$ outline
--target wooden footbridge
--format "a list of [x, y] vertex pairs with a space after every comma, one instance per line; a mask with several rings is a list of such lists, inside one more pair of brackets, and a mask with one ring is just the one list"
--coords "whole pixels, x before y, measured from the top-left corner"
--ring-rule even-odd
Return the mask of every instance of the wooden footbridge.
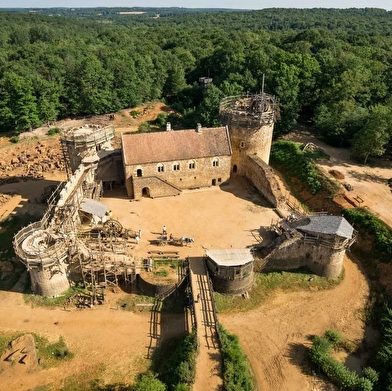
[[195, 321], [199, 345], [199, 353], [197, 358], [196, 377], [195, 383], [193, 387], [194, 390], [209, 390], [214, 391], [223, 390], [223, 384], [222, 367], [220, 347], [217, 328], [217, 318], [211, 285], [204, 260], [201, 256], [197, 258], [191, 258], [189, 266], [190, 272], [190, 279], [193, 297]]

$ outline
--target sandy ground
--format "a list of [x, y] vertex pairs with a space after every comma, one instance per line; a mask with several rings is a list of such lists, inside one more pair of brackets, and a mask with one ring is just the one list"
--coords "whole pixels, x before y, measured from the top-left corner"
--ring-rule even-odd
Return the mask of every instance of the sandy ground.
[[[133, 247], [134, 253], [142, 257], [147, 255], [149, 250], [178, 251], [181, 257], [192, 256], [203, 256], [206, 249], [242, 248], [258, 244], [260, 239], [258, 231], [261, 225], [269, 225], [272, 219], [277, 219], [276, 213], [271, 209], [263, 206], [264, 201], [245, 180], [239, 177], [238, 181], [220, 187], [215, 187], [186, 191], [179, 196], [151, 199], [145, 198], [140, 201], [131, 201], [125, 197], [124, 190], [114, 190], [112, 195], [108, 192], [102, 200], [113, 211], [113, 218], [121, 222], [124, 227], [136, 231], [141, 230], [142, 236], [138, 246]], [[159, 246], [150, 243], [162, 236], [162, 229], [165, 224], [167, 228], [167, 233], [177, 237], [183, 236], [193, 238], [195, 242], [188, 246], [175, 246], [171, 245]]]
[[90, 378], [95, 376], [105, 383], [130, 382], [138, 372], [146, 369], [148, 364], [146, 356], [147, 348], [151, 341], [148, 333], [150, 316], [146, 313], [132, 313], [119, 310], [115, 304], [108, 304], [91, 309], [70, 312], [59, 309], [32, 308], [24, 304], [22, 296], [16, 293], [6, 292], [0, 292], [0, 308], [1, 312], [0, 327], [1, 331], [12, 331], [35, 332], [46, 337], [52, 342], [57, 341], [59, 337], [63, 336], [70, 350], [75, 353], [75, 358], [62, 363], [57, 367], [49, 369], [42, 369], [29, 373], [25, 373], [21, 377], [19, 368], [5, 368], [1, 375], [0, 390], [29, 390], [39, 386], [50, 385], [50, 389], [59, 390], [65, 383], [65, 379], [71, 376], [76, 376]]
[[[386, 223], [392, 227], [392, 190], [388, 185], [387, 180], [392, 178], [392, 165], [391, 161], [372, 158], [369, 165], [364, 165], [356, 163], [350, 159], [350, 154], [349, 150], [342, 148], [335, 148], [328, 145], [317, 139], [311, 133], [304, 131], [292, 133], [286, 138], [306, 144], [310, 142], [323, 149], [330, 158], [318, 161], [318, 163], [327, 173], [331, 170], [336, 170], [344, 175], [344, 179], [340, 180], [341, 183], [348, 183], [353, 187], [353, 191], [347, 191], [346, 194], [353, 201], [355, 205], [369, 208], [375, 214]], [[359, 196], [363, 202], [359, 202], [354, 199]]]
[[[239, 336], [241, 344], [249, 358], [260, 390], [320, 390], [317, 381], [301, 369], [305, 356], [305, 346], [309, 346], [309, 336], [322, 333], [328, 328], [335, 328], [349, 338], [359, 342], [365, 332], [358, 312], [364, 307], [368, 293], [368, 284], [358, 265], [347, 258], [345, 262], [346, 276], [341, 285], [329, 291], [315, 292], [278, 292], [260, 307], [246, 314], [220, 315], [220, 319], [226, 328]], [[151, 339], [149, 314], [125, 312], [117, 309], [116, 301], [125, 293], [113, 294], [104, 305], [88, 310], [67, 312], [60, 309], [31, 308], [24, 303], [22, 295], [11, 292], [0, 292], [0, 331], [35, 331], [55, 342], [61, 334], [75, 355], [73, 359], [49, 370], [43, 369], [17, 377], [13, 371], [1, 373], [0, 390], [27, 390], [45, 384], [52, 384], [52, 389], [59, 389], [70, 376], [95, 377], [107, 384], [119, 382], [132, 383], [133, 376], [147, 367], [150, 348], [156, 341]], [[106, 194], [103, 200], [113, 211], [113, 216], [126, 228], [143, 231], [140, 244], [133, 247], [136, 256], [145, 257], [149, 250], [159, 248], [149, 243], [160, 235], [163, 225], [175, 236], [193, 237], [196, 241], [189, 247], [163, 246], [158, 249], [179, 251], [181, 257], [203, 255], [206, 248], [241, 248], [254, 245], [260, 240], [256, 230], [262, 225], [267, 225], [278, 217], [271, 209], [263, 207], [263, 202], [248, 182], [240, 182], [224, 186], [189, 191], [177, 197], [149, 199], [131, 202], [120, 188]], [[318, 145], [322, 146], [332, 159], [323, 163], [327, 171], [333, 168], [345, 174], [345, 180], [355, 187], [353, 193], [364, 199], [366, 205], [392, 223], [392, 197], [386, 183], [386, 178], [392, 177], [390, 167], [364, 167], [350, 162], [344, 150], [332, 148], [312, 139]], [[33, 202], [45, 186], [63, 179], [63, 174], [53, 175], [41, 181], [23, 181], [0, 186], [0, 192], [16, 192], [15, 196], [0, 206], [0, 220], [12, 213], [39, 212], [44, 207]], [[164, 324], [162, 334], [168, 336], [183, 331], [183, 321], [173, 316], [168, 324]]]
[[314, 335], [321, 335], [328, 329], [332, 328], [339, 331], [343, 336], [357, 343], [363, 339], [365, 331], [363, 322], [360, 316], [360, 311], [364, 308], [369, 292], [369, 288], [365, 277], [356, 263], [346, 257], [345, 264], [345, 278], [339, 286], [329, 291], [297, 292], [285, 293], [279, 292], [256, 310], [250, 312], [233, 315], [219, 315], [220, 320], [227, 329], [238, 336], [242, 347], [251, 362], [259, 390], [267, 391], [292, 391], [321, 390], [319, 383], [315, 377], [305, 371], [303, 365], [306, 361], [306, 347], [311, 346], [310, 338]]

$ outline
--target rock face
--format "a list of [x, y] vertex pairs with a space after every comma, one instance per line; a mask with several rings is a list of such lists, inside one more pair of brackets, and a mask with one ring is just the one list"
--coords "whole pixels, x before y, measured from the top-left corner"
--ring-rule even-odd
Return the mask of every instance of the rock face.
[[0, 359], [0, 372], [3, 370], [11, 369], [15, 372], [20, 373], [25, 373], [30, 372], [36, 369], [38, 365], [38, 360], [36, 352], [35, 343], [34, 337], [30, 334], [25, 334], [11, 342], [8, 348], [3, 354]]

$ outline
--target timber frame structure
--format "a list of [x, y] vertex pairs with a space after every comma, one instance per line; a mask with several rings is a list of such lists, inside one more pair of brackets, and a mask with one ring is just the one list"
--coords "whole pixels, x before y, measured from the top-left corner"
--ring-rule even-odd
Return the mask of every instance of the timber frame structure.
[[[47, 296], [57, 296], [69, 288], [70, 281], [83, 281], [84, 285], [96, 292], [110, 286], [118, 285], [120, 279], [125, 286], [134, 283], [142, 265], [133, 258], [131, 251], [135, 234], [132, 230], [124, 229], [118, 221], [111, 219], [107, 212], [107, 207], [98, 201], [102, 191], [102, 182], [96, 179], [96, 172], [99, 161], [97, 151], [101, 146], [101, 142], [106, 143], [113, 133], [111, 129], [96, 127], [84, 127], [82, 140], [87, 142], [81, 162], [66, 183], [61, 183], [48, 200], [48, 209], [42, 219], [23, 228], [14, 236], [13, 243], [15, 252], [30, 273], [32, 289], [35, 293]], [[98, 132], [98, 137], [92, 136], [86, 137], [86, 132]]]

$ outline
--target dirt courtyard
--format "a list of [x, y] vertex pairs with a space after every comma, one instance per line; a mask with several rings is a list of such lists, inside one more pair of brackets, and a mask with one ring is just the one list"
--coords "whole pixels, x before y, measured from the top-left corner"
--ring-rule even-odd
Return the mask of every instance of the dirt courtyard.
[[[203, 256], [206, 249], [214, 249], [241, 248], [250, 247], [260, 242], [260, 237], [258, 231], [261, 226], [269, 225], [272, 220], [276, 221], [277, 215], [266, 203], [254, 188], [244, 178], [239, 178], [221, 186], [184, 191], [180, 196], [159, 198], [154, 199], [144, 198], [139, 201], [130, 201], [126, 196], [123, 189], [115, 190], [105, 193], [101, 201], [107, 205], [112, 212], [112, 218], [118, 220], [126, 228], [136, 231], [141, 230], [141, 241], [132, 248], [135, 256], [146, 257], [149, 251], [159, 250], [166, 251], [178, 251], [181, 258], [188, 256]], [[171, 245], [159, 246], [153, 244], [162, 234], [163, 225], [167, 227], [167, 234], [176, 237], [192, 237], [195, 241], [188, 246], [175, 246]]]

